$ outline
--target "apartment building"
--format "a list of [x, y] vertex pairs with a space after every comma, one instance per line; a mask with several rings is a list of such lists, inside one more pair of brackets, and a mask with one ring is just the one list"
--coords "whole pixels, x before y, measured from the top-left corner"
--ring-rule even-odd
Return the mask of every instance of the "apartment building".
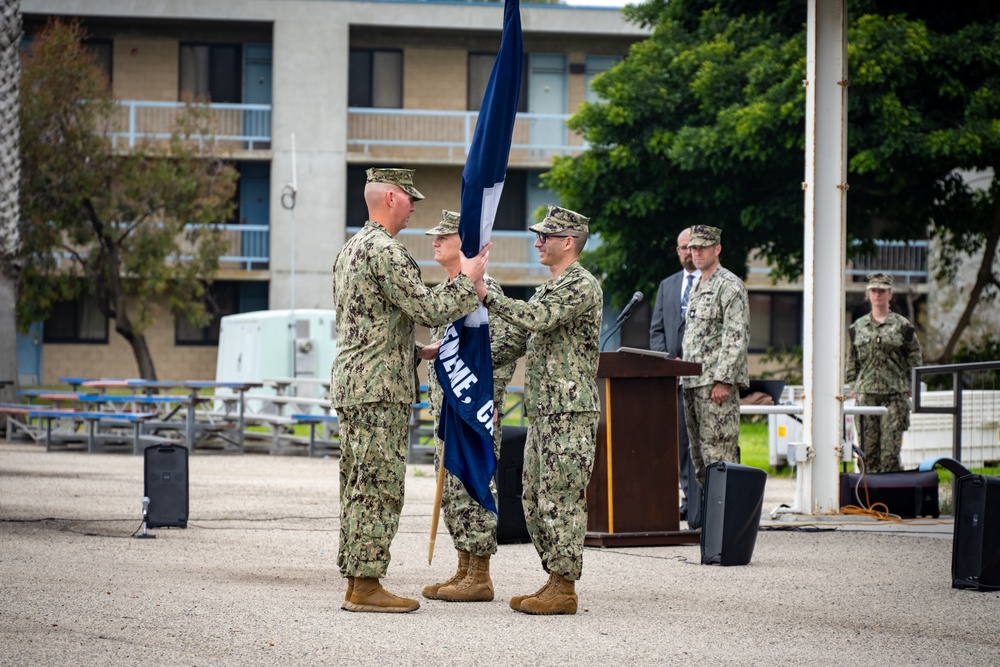
[[[442, 208], [459, 209], [461, 174], [483, 90], [500, 40], [503, 2], [440, 2], [412, 0], [174, 0], [166, 4], [137, 0], [21, 0], [27, 39], [53, 16], [79, 19], [88, 33], [88, 44], [105, 67], [129, 125], [115, 140], [122, 148], [139, 138], [169, 131], [167, 121], [185, 99], [209, 98], [218, 129], [215, 150], [240, 171], [237, 220], [226, 231], [232, 241], [212, 290], [219, 312], [214, 324], [198, 330], [162, 311], [147, 336], [161, 379], [210, 379], [215, 376], [219, 316], [256, 310], [329, 308], [332, 258], [367, 217], [362, 194], [366, 167], [403, 166], [417, 168], [416, 185], [426, 196], [401, 235], [430, 284], [443, 278], [424, 230], [436, 224]], [[557, 200], [538, 180], [555, 155], [578, 154], [585, 142], [565, 127], [565, 120], [591, 95], [590, 79], [619, 61], [647, 32], [624, 21], [617, 9], [521, 4], [526, 62], [507, 180], [494, 232], [490, 271], [512, 295], [525, 299], [548, 275], [532, 246], [534, 235], [526, 231], [536, 209]], [[21, 383], [54, 383], [64, 376], [135, 376], [131, 348], [85, 300], [60, 305], [48, 321], [17, 340]], [[770, 279], [766, 265], [752, 257], [747, 278], [752, 318], [751, 372], [764, 370], [759, 360], [768, 349], [789, 349], [802, 343], [803, 284]], [[895, 274], [901, 311], [913, 319], [929, 294], [927, 242], [876, 244], [871, 254], [847, 264], [847, 324], [864, 312], [864, 275], [875, 268]], [[610, 346], [647, 347], [650, 303], [643, 303]]]
[[[331, 261], [368, 215], [363, 200], [364, 172], [370, 165], [415, 167], [417, 186], [426, 196], [401, 236], [431, 284], [443, 278], [424, 230], [435, 225], [443, 208], [459, 209], [461, 176], [481, 97], [501, 36], [503, 3], [310, 0], [178, 0], [168, 3], [113, 0], [22, 0], [26, 40], [53, 16], [80, 20], [128, 119], [127, 129], [114, 138], [122, 149], [138, 138], [170, 132], [169, 120], [184, 100], [209, 98], [217, 127], [215, 151], [240, 171], [237, 220], [226, 228], [231, 242], [212, 290], [220, 315], [266, 309], [330, 308]], [[538, 262], [527, 228], [536, 209], [557, 199], [538, 182], [554, 155], [579, 153], [584, 142], [565, 128], [565, 120], [590, 94], [590, 79], [625, 56], [646, 31], [625, 22], [617, 9], [523, 4], [522, 13], [526, 57], [519, 112], [502, 203], [495, 229], [490, 271], [513, 295], [525, 297], [549, 275]], [[129, 346], [85, 299], [60, 305], [49, 320], [18, 340], [21, 382], [55, 383], [63, 376], [135, 376], [136, 368]], [[163, 311], [147, 333], [160, 379], [212, 379], [216, 368], [218, 322], [199, 330]]]

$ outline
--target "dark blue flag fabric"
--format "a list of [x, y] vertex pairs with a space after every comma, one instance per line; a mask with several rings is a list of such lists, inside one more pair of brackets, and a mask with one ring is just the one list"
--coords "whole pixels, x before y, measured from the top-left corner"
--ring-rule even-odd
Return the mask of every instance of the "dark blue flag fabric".
[[[472, 498], [485, 508], [495, 513], [497, 508], [489, 488], [496, 468], [493, 440], [493, 372], [486, 310], [481, 306], [477, 311], [448, 326], [435, 363], [435, 371], [445, 396], [439, 422], [439, 435], [444, 442], [444, 467], [461, 480]], [[523, 44], [518, 0], [506, 0], [501, 45], [485, 90], [462, 179], [459, 233], [462, 240], [462, 251], [469, 257], [476, 255], [489, 241], [503, 186], [518, 104], [523, 63]]]

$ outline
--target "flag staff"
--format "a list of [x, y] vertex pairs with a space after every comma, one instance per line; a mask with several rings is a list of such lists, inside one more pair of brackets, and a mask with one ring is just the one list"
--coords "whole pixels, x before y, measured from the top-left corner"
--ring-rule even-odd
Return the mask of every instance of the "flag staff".
[[432, 564], [432, 561], [439, 521], [446, 471], [443, 463], [444, 461], [443, 443], [442, 443], [437, 474], [436, 487], [435, 495], [432, 512], [432, 520], [429, 540], [428, 557], [428, 564]]

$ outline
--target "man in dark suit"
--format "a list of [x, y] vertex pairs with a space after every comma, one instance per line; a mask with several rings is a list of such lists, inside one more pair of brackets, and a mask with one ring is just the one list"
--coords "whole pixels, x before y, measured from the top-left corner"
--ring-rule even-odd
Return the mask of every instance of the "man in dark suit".
[[[677, 253], [683, 269], [660, 282], [651, 319], [649, 339], [650, 349], [667, 353], [678, 360], [683, 358], [682, 344], [687, 303], [692, 290], [700, 275], [692, 260], [691, 252], [688, 248], [689, 230], [685, 229], [679, 234], [677, 242]], [[688, 434], [684, 416], [683, 395], [678, 391], [678, 430], [679, 478], [683, 496], [680, 511], [680, 520], [688, 520], [688, 500], [691, 496], [690, 486], [695, 477], [690, 455]]]

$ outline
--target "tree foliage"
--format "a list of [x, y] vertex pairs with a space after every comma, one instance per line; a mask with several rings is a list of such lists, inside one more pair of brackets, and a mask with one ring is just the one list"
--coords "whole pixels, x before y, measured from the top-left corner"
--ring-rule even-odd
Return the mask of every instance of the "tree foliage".
[[[625, 9], [627, 17], [654, 30], [622, 63], [593, 81], [602, 102], [584, 105], [569, 123], [584, 134], [590, 148], [580, 156], [557, 159], [545, 179], [569, 207], [590, 213], [603, 244], [587, 258], [617, 295], [650, 289], [677, 267], [672, 249], [678, 231], [692, 224], [709, 224], [723, 228], [723, 264], [739, 273], [750, 251], [761, 251], [778, 274], [794, 278], [802, 272], [805, 104], [806, 4], [795, 0], [651, 0]], [[999, 284], [994, 266], [1000, 229], [1000, 186], [989, 178], [1000, 155], [1000, 26], [993, 3], [856, 0], [849, 3], [848, 232], [850, 238], [900, 240], [940, 236], [952, 253], [985, 248], [987, 261], [970, 304]], [[961, 172], [988, 173], [983, 188]]]
[[211, 145], [209, 119], [204, 107], [190, 106], [180, 114], [169, 142], [145, 141], [129, 151], [111, 142], [121, 115], [102, 72], [81, 43], [83, 35], [79, 25], [53, 21], [36, 37], [23, 63], [21, 118], [23, 155], [21, 179], [22, 243], [18, 323], [23, 328], [48, 317], [54, 304], [87, 294], [95, 296], [98, 307], [133, 348], [141, 377], [155, 378], [155, 369], [143, 333], [157, 317], [159, 305], [166, 303], [171, 314], [205, 325], [209, 318], [203, 299], [206, 283], [213, 278], [224, 243], [219, 226], [233, 214], [236, 170], [212, 157], [201, 146]]

